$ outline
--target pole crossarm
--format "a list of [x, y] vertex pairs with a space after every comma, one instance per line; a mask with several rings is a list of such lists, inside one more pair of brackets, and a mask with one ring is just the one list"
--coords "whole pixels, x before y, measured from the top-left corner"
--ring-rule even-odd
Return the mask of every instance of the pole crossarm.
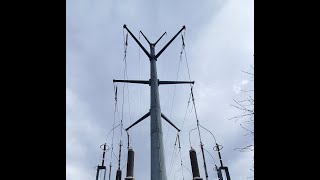
[[196, 82], [194, 81], [159, 81], [158, 83], [159, 85], [164, 84], [189, 84], [189, 83], [193, 84]]
[[157, 59], [162, 53], [172, 42], [182, 31], [183, 30], [187, 28], [184, 26], [183, 26], [181, 30], [166, 44], [158, 53], [155, 57]]
[[154, 44], [155, 45], [159, 42], [162, 37], [166, 34], [166, 32], [164, 33], [163, 34]]
[[140, 122], [149, 116], [150, 116], [150, 111], [147, 113], [142, 117], [130, 126], [124, 130], [128, 131], [131, 127], [132, 127]]
[[113, 82], [118, 82], [131, 83], [146, 84], [150, 84], [150, 82], [149, 81], [139, 80], [113, 80]]
[[161, 112], [161, 117], [164, 119], [171, 125], [176, 129], [177, 129], [178, 132], [180, 132], [180, 129], [177, 128], [166, 116], [162, 113]]
[[140, 29], [140, 32], [149, 44], [149, 45], [153, 44], [151, 43], [150, 42], [147, 38], [143, 33]]
[[149, 53], [139, 41], [131, 32], [127, 27], [125, 23], [123, 27], [124, 28], [125, 28], [137, 43], [146, 54], [150, 59], [151, 57], [151, 55]]

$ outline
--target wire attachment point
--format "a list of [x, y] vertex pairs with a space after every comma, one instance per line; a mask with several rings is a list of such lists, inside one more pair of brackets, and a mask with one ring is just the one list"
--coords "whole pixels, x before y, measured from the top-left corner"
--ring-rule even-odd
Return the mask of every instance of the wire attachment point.
[[[217, 143], [215, 147], [213, 147], [214, 152], [215, 151], [219, 151], [224, 148], [223, 147], [223, 146], [218, 144]], [[220, 147], [221, 147], [221, 148], [220, 149]]]

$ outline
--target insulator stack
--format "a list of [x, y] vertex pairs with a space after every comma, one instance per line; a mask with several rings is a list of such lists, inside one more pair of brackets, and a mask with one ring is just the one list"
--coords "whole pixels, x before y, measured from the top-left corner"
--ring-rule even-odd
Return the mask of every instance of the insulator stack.
[[193, 148], [189, 151], [190, 155], [190, 158], [192, 170], [193, 176], [193, 180], [202, 180], [202, 178], [200, 178], [200, 176], [198, 164], [196, 152]]
[[122, 171], [119, 169], [118, 168], [116, 175], [116, 180], [121, 180]]
[[128, 152], [127, 167], [127, 171], [125, 180], [133, 180], [134, 178], [133, 179], [134, 171], [134, 151], [131, 147], [129, 150], [128, 148]]

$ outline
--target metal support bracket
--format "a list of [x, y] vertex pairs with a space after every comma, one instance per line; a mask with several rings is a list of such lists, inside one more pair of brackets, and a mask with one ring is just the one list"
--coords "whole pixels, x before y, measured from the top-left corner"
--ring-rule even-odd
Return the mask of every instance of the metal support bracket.
[[161, 112], [161, 117], [164, 119], [171, 125], [176, 129], [177, 129], [178, 132], [180, 132], [180, 129], [177, 128], [166, 116], [162, 113]]
[[150, 111], [147, 113], [142, 117], [130, 126], [124, 130], [128, 131], [131, 127], [132, 127], [140, 122], [149, 116], [150, 116]]

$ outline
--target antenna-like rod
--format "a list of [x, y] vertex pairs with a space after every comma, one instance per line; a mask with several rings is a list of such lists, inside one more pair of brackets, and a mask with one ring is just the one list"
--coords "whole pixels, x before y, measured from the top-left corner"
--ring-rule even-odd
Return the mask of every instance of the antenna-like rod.
[[151, 44], [147, 38], [140, 29], [140, 32], [149, 44], [150, 46]]
[[156, 45], [161, 38], [166, 34], [166, 32], [153, 44]]

